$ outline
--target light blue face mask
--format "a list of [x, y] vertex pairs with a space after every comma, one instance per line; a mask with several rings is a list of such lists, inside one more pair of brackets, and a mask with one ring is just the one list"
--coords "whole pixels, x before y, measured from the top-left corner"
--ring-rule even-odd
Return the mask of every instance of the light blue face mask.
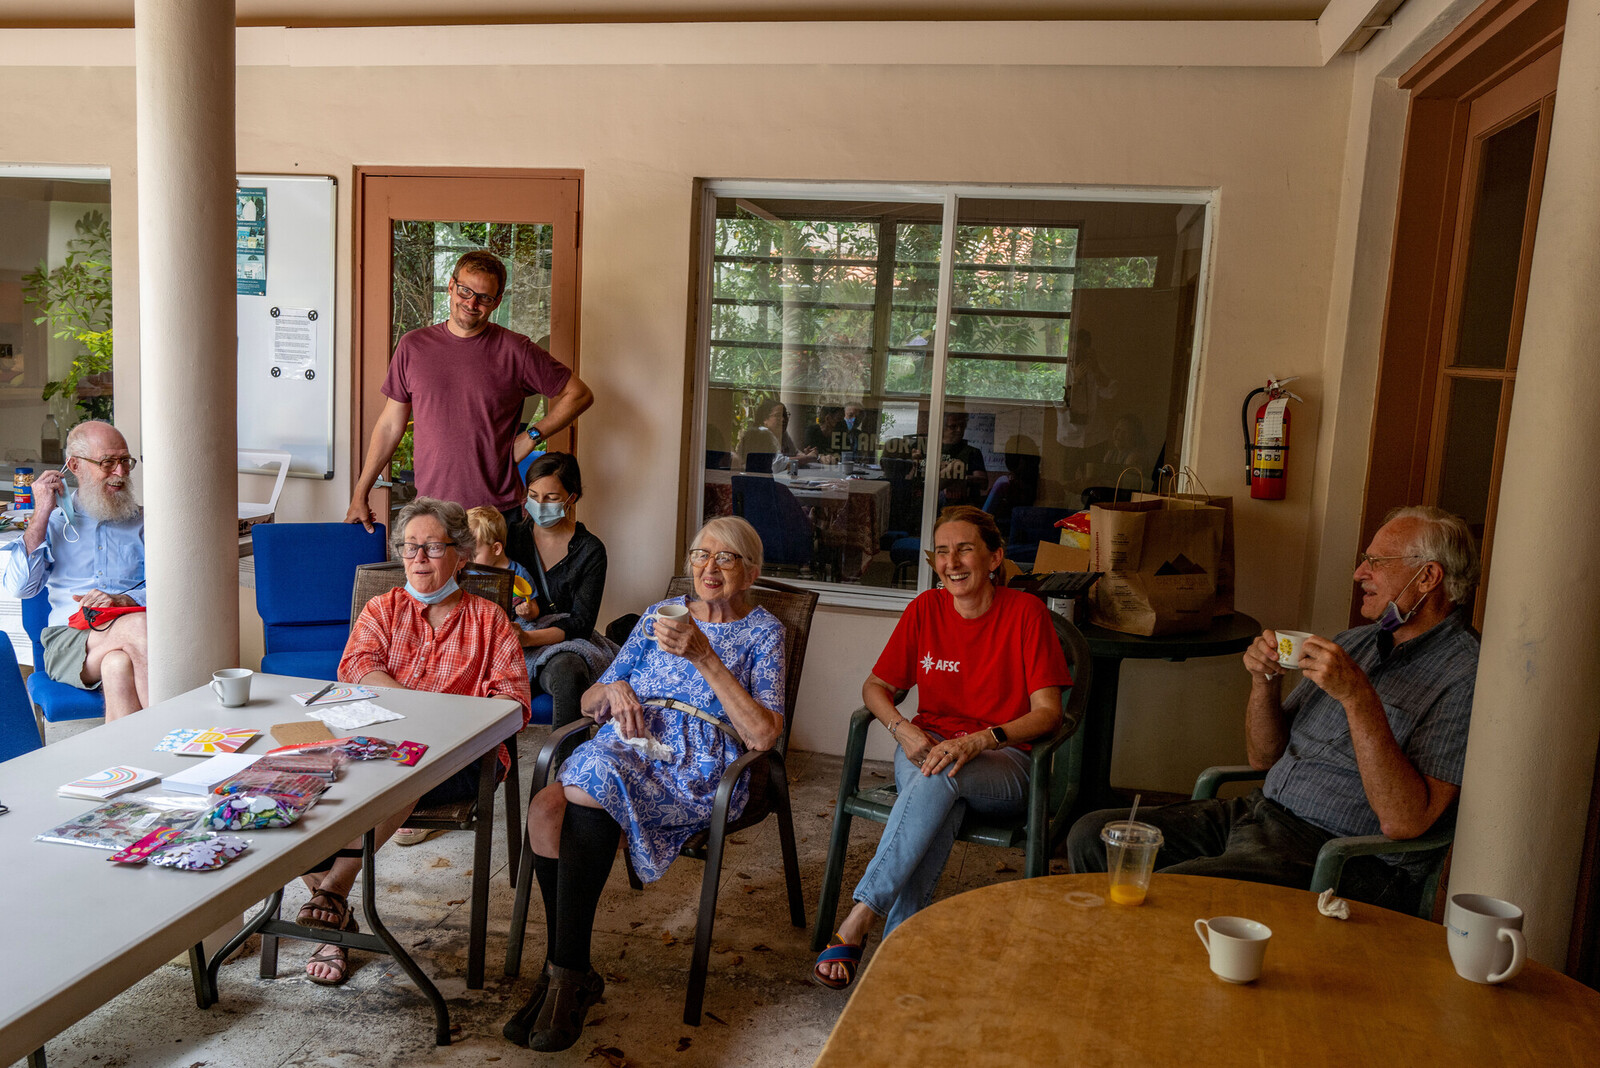
[[452, 575], [441, 588], [432, 592], [424, 594], [418, 591], [408, 579], [404, 587], [407, 593], [418, 601], [426, 605], [435, 605], [446, 599], [459, 590], [456, 578]]
[[1390, 600], [1377, 622], [1382, 632], [1391, 633], [1410, 621], [1422, 603], [1423, 598], [1419, 598], [1413, 608], [1403, 613], [1399, 608], [1397, 602], [1399, 596], [1403, 595], [1426, 569], [1426, 563], [1412, 578], [1394, 599]]
[[[62, 492], [56, 503], [58, 508], [62, 511], [65, 524], [68, 529], [64, 530], [64, 535], [69, 542], [76, 542], [78, 539], [70, 528], [74, 526], [76, 517], [71, 498], [72, 490], [63, 483]], [[64, 463], [59, 470], [64, 478], [67, 473], [67, 464]]]
[[561, 521], [566, 515], [566, 502], [532, 502], [524, 501], [524, 510], [537, 525], [544, 528], [552, 527]]

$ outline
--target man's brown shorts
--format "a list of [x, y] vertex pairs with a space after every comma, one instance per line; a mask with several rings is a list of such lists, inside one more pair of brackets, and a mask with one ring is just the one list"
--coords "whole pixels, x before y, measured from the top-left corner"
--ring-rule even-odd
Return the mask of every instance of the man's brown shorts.
[[82, 670], [86, 658], [89, 631], [75, 629], [69, 626], [45, 627], [40, 636], [44, 654], [44, 671], [49, 678], [85, 690], [98, 690], [101, 683], [87, 684], [82, 680]]

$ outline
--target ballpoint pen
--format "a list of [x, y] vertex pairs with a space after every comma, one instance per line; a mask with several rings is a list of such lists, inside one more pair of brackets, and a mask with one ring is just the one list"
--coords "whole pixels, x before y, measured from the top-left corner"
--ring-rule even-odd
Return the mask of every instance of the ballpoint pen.
[[314, 694], [305, 702], [307, 707], [312, 705], [319, 699], [334, 689], [337, 683], [331, 682]]

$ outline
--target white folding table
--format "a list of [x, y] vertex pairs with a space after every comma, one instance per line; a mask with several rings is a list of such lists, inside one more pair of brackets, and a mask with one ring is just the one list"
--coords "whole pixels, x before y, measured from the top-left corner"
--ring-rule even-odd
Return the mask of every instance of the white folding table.
[[[275, 744], [267, 735], [270, 725], [304, 718], [305, 710], [288, 695], [318, 688], [326, 681], [257, 674], [248, 706], [222, 708], [206, 686], [0, 765], [0, 797], [11, 811], [0, 816], [0, 861], [8, 870], [0, 885], [0, 957], [15, 965], [0, 971], [0, 1064], [12, 1063], [226, 923], [478, 758], [493, 760], [494, 749], [524, 726], [516, 701], [383, 689], [376, 701], [406, 718], [370, 726], [363, 733], [427, 744], [429, 750], [414, 768], [383, 760], [350, 762], [320, 802], [293, 828], [246, 832], [252, 847], [220, 871], [196, 872], [108, 863], [110, 851], [34, 841], [34, 837], [93, 807], [95, 802], [57, 797], [59, 785], [121, 763], [170, 774], [203, 759], [153, 751], [153, 745], [174, 728], [253, 727], [263, 732], [244, 752], [263, 752]], [[449, 1044], [449, 1022], [442, 996], [379, 923], [375, 931], [433, 1004], [438, 1044]], [[369, 877], [362, 894], [372, 920], [373, 896]], [[204, 970], [196, 973], [196, 995], [204, 1001]], [[161, 792], [160, 784], [122, 797]], [[369, 849], [363, 878], [372, 871]]]

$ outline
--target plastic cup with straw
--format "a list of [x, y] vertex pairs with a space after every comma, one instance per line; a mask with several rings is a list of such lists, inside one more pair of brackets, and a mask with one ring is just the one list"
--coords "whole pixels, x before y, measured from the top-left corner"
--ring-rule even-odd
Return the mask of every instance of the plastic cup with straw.
[[1163, 839], [1159, 829], [1151, 825], [1137, 822], [1135, 818], [1142, 794], [1136, 796], [1127, 819], [1108, 823], [1100, 834], [1106, 845], [1107, 868], [1109, 875], [1109, 899], [1113, 904], [1138, 906], [1145, 900], [1154, 866], [1155, 858]]

